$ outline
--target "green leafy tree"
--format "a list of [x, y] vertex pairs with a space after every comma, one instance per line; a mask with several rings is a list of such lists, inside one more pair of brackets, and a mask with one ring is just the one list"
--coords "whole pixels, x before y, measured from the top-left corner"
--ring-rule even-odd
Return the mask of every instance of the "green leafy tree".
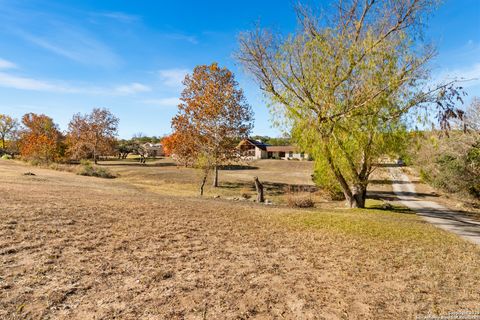
[[0, 139], [2, 151], [6, 153], [11, 149], [8, 144], [13, 145], [15, 142], [18, 131], [19, 125], [18, 120], [9, 116], [4, 114], [0, 114]]
[[304, 7], [296, 7], [300, 26], [295, 34], [284, 37], [260, 28], [240, 35], [238, 59], [249, 73], [253, 75], [268, 98], [277, 123], [291, 128], [292, 136], [301, 149], [314, 157], [317, 178], [320, 185], [339, 188], [343, 193], [350, 207], [364, 207], [368, 182], [378, 156], [398, 152], [405, 137], [406, 126], [403, 120], [414, 111], [420, 114], [433, 104], [437, 105], [437, 117], [443, 129], [449, 129], [449, 119], [463, 115], [456, 110], [454, 104], [459, 91], [452, 82], [429, 87], [429, 73], [428, 64], [435, 55], [433, 46], [419, 42], [422, 23], [437, 2], [431, 0], [339, 1], [333, 14], [320, 18]]

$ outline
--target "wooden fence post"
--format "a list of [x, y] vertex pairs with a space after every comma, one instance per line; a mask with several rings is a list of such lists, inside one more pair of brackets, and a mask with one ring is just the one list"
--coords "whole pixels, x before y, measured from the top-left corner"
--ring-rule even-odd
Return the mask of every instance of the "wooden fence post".
[[257, 202], [262, 203], [264, 202], [264, 191], [262, 183], [259, 181], [258, 177], [254, 177], [255, 186], [257, 194]]

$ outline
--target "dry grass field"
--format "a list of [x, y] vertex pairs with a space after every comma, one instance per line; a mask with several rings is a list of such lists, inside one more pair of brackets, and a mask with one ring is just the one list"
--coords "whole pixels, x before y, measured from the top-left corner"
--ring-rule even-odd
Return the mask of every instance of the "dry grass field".
[[[143, 167], [127, 163], [108, 163], [120, 176], [112, 180], [78, 176], [71, 173], [29, 167], [13, 161], [0, 161], [0, 319], [411, 319], [418, 315], [466, 310], [478, 310], [480, 298], [480, 248], [431, 226], [407, 211], [327, 209], [299, 209], [212, 198], [217, 191], [209, 189], [206, 198], [196, 198], [196, 173], [190, 169], [179, 169], [163, 161]], [[256, 163], [257, 169], [221, 171], [222, 192], [228, 195], [249, 187], [240, 183], [250, 181], [253, 174], [272, 184], [270, 197], [284, 183], [309, 184], [309, 163], [281, 162], [276, 170], [260, 167], [266, 163]], [[34, 176], [23, 175], [28, 171], [34, 172]]]
[[[219, 170], [220, 188], [211, 188], [212, 177], [210, 174], [205, 190], [205, 197], [221, 196], [226, 197], [237, 197], [244, 193], [254, 196], [255, 191], [253, 179], [256, 175], [265, 185], [266, 196], [275, 202], [282, 202], [282, 195], [289, 191], [289, 186], [294, 185], [301, 190], [311, 189], [314, 185], [311, 178], [314, 163], [307, 161], [294, 161], [263, 160], [259, 161], [247, 162], [238, 165], [229, 167]], [[119, 161], [102, 161], [100, 165], [118, 174], [121, 180], [151, 191], [174, 196], [198, 196], [201, 177], [201, 171], [190, 168], [179, 167], [169, 158], [150, 161], [145, 164], [141, 164], [135, 159], [130, 159]]]

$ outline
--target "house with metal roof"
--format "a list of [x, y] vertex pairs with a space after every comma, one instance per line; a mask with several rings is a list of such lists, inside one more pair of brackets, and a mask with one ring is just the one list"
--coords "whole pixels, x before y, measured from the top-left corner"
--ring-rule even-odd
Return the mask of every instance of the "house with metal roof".
[[302, 160], [309, 160], [309, 156], [303, 152], [302, 152], [295, 146], [290, 145], [286, 146], [273, 146], [266, 144], [261, 141], [250, 139], [245, 139], [241, 141], [237, 147], [242, 157], [250, 159], [274, 159], [295, 160], [293, 159]]

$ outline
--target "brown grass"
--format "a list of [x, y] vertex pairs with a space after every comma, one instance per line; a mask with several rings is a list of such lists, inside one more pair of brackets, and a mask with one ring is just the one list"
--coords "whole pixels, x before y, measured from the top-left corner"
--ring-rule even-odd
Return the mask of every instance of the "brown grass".
[[300, 193], [290, 193], [286, 195], [287, 203], [289, 207], [305, 208], [309, 208], [314, 207], [315, 204], [311, 193], [307, 192], [302, 192]]
[[[206, 197], [220, 196], [225, 197], [241, 197], [243, 193], [251, 196], [255, 194], [253, 179], [256, 175], [265, 185], [266, 197], [275, 202], [284, 202], [283, 196], [288, 188], [293, 185], [300, 187], [314, 187], [311, 177], [313, 163], [306, 161], [264, 160], [245, 163], [231, 168], [225, 168], [219, 171], [220, 188], [211, 188], [213, 175], [210, 175], [206, 185], [205, 192]], [[146, 165], [141, 165], [134, 158], [121, 161], [104, 161], [99, 164], [115, 173], [123, 180], [147, 190], [173, 196], [198, 196], [199, 188], [203, 173], [199, 170], [191, 168], [179, 167], [169, 158], [152, 161], [148, 161]]]
[[[2, 200], [0, 215], [0, 318], [55, 319], [287, 319], [409, 319], [419, 314], [478, 309], [480, 274], [480, 250], [467, 242], [430, 226], [412, 214], [373, 210], [299, 210], [241, 202], [166, 195], [149, 192], [125, 179], [106, 180], [79, 176], [70, 173], [25, 167], [10, 161], [0, 161], [0, 193]], [[36, 176], [23, 176], [26, 171], [33, 171]]]

